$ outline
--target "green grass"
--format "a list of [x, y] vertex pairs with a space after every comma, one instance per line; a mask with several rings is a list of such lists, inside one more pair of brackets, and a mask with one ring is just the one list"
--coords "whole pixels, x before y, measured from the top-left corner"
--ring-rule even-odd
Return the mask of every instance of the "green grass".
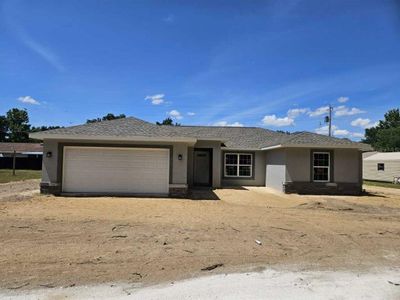
[[30, 179], [40, 179], [41, 177], [41, 170], [16, 170], [16, 174], [14, 177], [12, 174], [12, 170], [10, 169], [0, 169], [0, 183], [5, 183], [14, 181], [18, 181]]
[[400, 189], [400, 184], [395, 184], [387, 182], [375, 181], [364, 180], [364, 182], [362, 182], [366, 185], [375, 186], [381, 187], [394, 188]]

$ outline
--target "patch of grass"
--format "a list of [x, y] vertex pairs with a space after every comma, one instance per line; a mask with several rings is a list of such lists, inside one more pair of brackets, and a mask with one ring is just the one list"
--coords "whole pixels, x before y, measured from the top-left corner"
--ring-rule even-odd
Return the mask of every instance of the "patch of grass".
[[40, 179], [41, 177], [41, 170], [16, 170], [16, 174], [14, 177], [12, 174], [12, 170], [10, 169], [0, 169], [0, 183], [5, 183], [14, 181], [18, 181], [30, 179]]
[[365, 180], [362, 182], [366, 185], [375, 186], [381, 187], [394, 188], [400, 189], [400, 184], [395, 184], [387, 182], [375, 181]]

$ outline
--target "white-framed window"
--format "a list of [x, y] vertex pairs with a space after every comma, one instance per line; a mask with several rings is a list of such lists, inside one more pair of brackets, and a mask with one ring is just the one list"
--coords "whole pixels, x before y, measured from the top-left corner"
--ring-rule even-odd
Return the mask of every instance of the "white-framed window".
[[377, 170], [380, 171], [384, 171], [385, 169], [385, 164], [383, 163], [377, 163]]
[[249, 153], [225, 153], [224, 158], [224, 177], [252, 177], [253, 167], [253, 154]]
[[329, 182], [330, 180], [330, 153], [328, 152], [313, 152], [313, 181], [316, 182]]

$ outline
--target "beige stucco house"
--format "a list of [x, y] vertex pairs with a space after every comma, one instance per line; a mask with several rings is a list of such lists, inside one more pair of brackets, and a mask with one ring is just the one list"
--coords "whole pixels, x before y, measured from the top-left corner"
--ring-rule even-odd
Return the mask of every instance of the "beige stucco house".
[[183, 195], [191, 188], [202, 187], [215, 188], [237, 186], [265, 186], [288, 193], [331, 194], [359, 194], [362, 189], [362, 152], [370, 150], [369, 146], [346, 139], [342, 139], [306, 132], [287, 134], [256, 127], [173, 126], [160, 126], [134, 118], [126, 118], [63, 128], [31, 134], [31, 138], [43, 140], [44, 152], [41, 191], [45, 193], [115, 194], [162, 195], [178, 196]]

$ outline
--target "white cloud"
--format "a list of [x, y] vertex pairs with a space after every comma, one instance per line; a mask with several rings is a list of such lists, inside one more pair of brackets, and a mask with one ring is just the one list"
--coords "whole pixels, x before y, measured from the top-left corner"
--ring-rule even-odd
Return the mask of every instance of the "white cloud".
[[[328, 135], [329, 131], [329, 126], [327, 125], [325, 126], [323, 126], [319, 128], [315, 129], [315, 132], [319, 134]], [[332, 125], [332, 126], [332, 131], [339, 129], [336, 127], [338, 126]]]
[[226, 121], [220, 121], [215, 123], [214, 122], [213, 126], [217, 126], [232, 127], [242, 127], [245, 126], [241, 123], [237, 122], [229, 123]]
[[267, 126], [273, 126], [280, 127], [285, 126], [294, 125], [294, 119], [287, 116], [282, 118], [277, 118], [275, 114], [271, 115], [266, 115], [262, 120], [263, 124]]
[[339, 117], [344, 116], [349, 116], [358, 114], [365, 113], [365, 111], [363, 111], [357, 108], [353, 107], [354, 108], [349, 108], [343, 105], [341, 106], [339, 106], [334, 109], [335, 111], [335, 116]]
[[162, 94], [156, 94], [154, 95], [150, 95], [145, 97], [145, 100], [150, 100], [153, 105], [158, 105], [162, 104], [165, 101], [164, 96], [166, 95]]
[[352, 136], [356, 138], [364, 138], [364, 136], [365, 138], [364, 133], [352, 133]]
[[377, 121], [376, 123], [372, 123], [370, 119], [366, 118], [365, 119], [361, 118], [357, 118], [351, 122], [351, 125], [355, 127], [368, 128], [373, 127], [377, 125]]
[[19, 97], [18, 100], [19, 101], [26, 104], [39, 105], [40, 105], [40, 102], [39, 101], [35, 99], [30, 96], [21, 96], [23, 97]]
[[[351, 132], [348, 130], [344, 129], [340, 129], [336, 126], [334, 125], [332, 125], [332, 132], [333, 136], [342, 137], [365, 138], [363, 133]], [[328, 135], [329, 131], [329, 129], [328, 125], [318, 128], [314, 131], [319, 134]]]
[[179, 120], [183, 118], [183, 117], [179, 111], [175, 110], [171, 110], [171, 111], [167, 113], [168, 116], [174, 119]]
[[288, 117], [293, 119], [297, 117], [302, 114], [304, 114], [310, 111], [309, 110], [308, 108], [296, 108], [294, 109], [289, 109], [287, 113], [287, 115]]
[[349, 136], [350, 134], [351, 133], [347, 130], [343, 129], [337, 129], [333, 131], [333, 135], [336, 136]]
[[349, 97], [342, 97], [344, 96], [340, 97], [336, 100], [340, 103], [346, 103], [349, 99]]
[[194, 116], [196, 114], [193, 112], [188, 112], [187, 115], [190, 116]]
[[309, 111], [308, 113], [310, 117], [314, 117], [323, 115], [328, 113], [329, 111], [329, 106], [322, 106], [324, 107], [320, 107], [313, 111]]

